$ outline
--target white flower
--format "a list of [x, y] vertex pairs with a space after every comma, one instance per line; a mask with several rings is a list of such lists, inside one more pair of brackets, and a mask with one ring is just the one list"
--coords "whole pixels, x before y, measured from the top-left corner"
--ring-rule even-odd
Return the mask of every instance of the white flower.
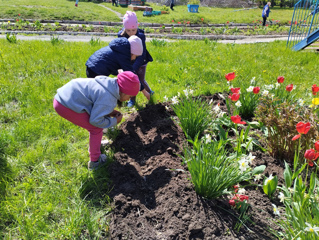
[[275, 94], [271, 94], [270, 97], [273, 99], [275, 96]]
[[175, 95], [172, 99], [172, 104], [176, 104], [180, 101], [178, 101], [178, 97], [176, 96]]
[[252, 92], [254, 87], [252, 86], [251, 86], [245, 90], [248, 92]]
[[288, 187], [289, 192], [293, 194], [294, 193], [294, 189], [289, 187], [289, 189]]
[[240, 101], [238, 101], [234, 104], [238, 107], [241, 107], [242, 105]]
[[239, 188], [237, 193], [241, 195], [244, 195], [246, 192], [247, 191], [243, 188]]
[[164, 109], [169, 110], [169, 107], [167, 106], [164, 107], [166, 108]]
[[275, 82], [275, 89], [278, 89], [281, 85], [281, 84], [277, 82], [276, 84]]
[[243, 158], [238, 161], [239, 165], [239, 167], [241, 171], [242, 172], [246, 171], [248, 167], [248, 163], [246, 159], [244, 158]]
[[304, 100], [300, 98], [299, 100], [298, 98], [298, 104], [301, 106], [303, 106], [305, 102]]
[[255, 82], [255, 77], [253, 77], [250, 82], [252, 84], [256, 83]]
[[262, 95], [263, 96], [267, 96], [269, 93], [269, 91], [265, 90], [263, 90]]
[[212, 139], [210, 134], [206, 134], [205, 137], [205, 142], [206, 144], [210, 143]]
[[225, 114], [227, 113], [222, 111], [220, 113], [219, 112], [217, 116], [218, 118], [223, 117], [224, 113]]
[[209, 106], [210, 105], [213, 103], [213, 99], [212, 98], [209, 102]]
[[189, 94], [192, 95], [193, 95], [194, 91], [191, 89], [189, 89]]
[[305, 229], [305, 231], [315, 233], [318, 237], [318, 233], [317, 232], [319, 231], [319, 227], [314, 226], [316, 225], [312, 226], [308, 223], [307, 222], [305, 223], [307, 226]]
[[178, 91], [177, 96], [180, 97], [180, 92], [179, 93]]
[[258, 180], [262, 179], [262, 175], [260, 174], [258, 174], [254, 176], [254, 181], [258, 181]]
[[265, 184], [271, 183], [269, 182], [274, 178], [271, 173], [270, 176], [266, 179]]
[[248, 159], [246, 160], [250, 163], [248, 164], [252, 164], [253, 160], [257, 157], [253, 156], [250, 152], [249, 154], [246, 159]]
[[229, 89], [233, 88], [232, 84], [231, 86], [230, 84]]
[[164, 101], [167, 102], [168, 100], [168, 98], [165, 94], [164, 99]]
[[280, 202], [284, 202], [285, 198], [284, 194], [281, 192], [280, 192], [278, 196], [278, 197], [280, 200]]
[[279, 210], [275, 204], [272, 204], [273, 208], [273, 213], [276, 215], [280, 216], [280, 214]]
[[274, 88], [274, 85], [272, 84], [268, 85], [265, 85], [264, 87], [266, 88], [264, 89], [271, 90]]
[[219, 106], [219, 104], [217, 104], [213, 109], [213, 110], [215, 113], [219, 113], [221, 110]]
[[183, 91], [186, 97], [188, 97], [188, 93], [189, 94], [187, 89], [183, 90]]

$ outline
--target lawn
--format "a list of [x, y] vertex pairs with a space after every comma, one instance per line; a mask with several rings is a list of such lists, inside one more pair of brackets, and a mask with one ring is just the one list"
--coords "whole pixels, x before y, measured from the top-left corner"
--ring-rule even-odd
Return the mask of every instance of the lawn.
[[[105, 6], [124, 15], [127, 10], [130, 10], [126, 7], [115, 7], [110, 3], [98, 2], [94, 1], [90, 2], [80, 2], [78, 7], [74, 7], [75, 1], [63, 0], [50, 1], [40, 0], [35, 0], [27, 1], [23, 0], [11, 1], [1, 0], [0, 3], [1, 4], [0, 15], [2, 19], [14, 19], [18, 18], [19, 14], [22, 19], [47, 20], [70, 20], [93, 21], [102, 21], [121, 22], [121, 21], [114, 12], [110, 11], [102, 6]], [[189, 21], [192, 23], [225, 23], [229, 22], [240, 23], [251, 23], [257, 20], [262, 20], [261, 15], [261, 8], [247, 10], [228, 8], [199, 7], [199, 13], [188, 13], [186, 4], [174, 7], [175, 11], [169, 11], [170, 13], [157, 16], [147, 17], [143, 17], [143, 12], [138, 10], [137, 15], [140, 22], [167, 24], [172, 23], [172, 19], [177, 22]], [[269, 19], [279, 20], [281, 23], [288, 24], [292, 17], [293, 9], [273, 7], [271, 11]], [[157, 11], [159, 10], [163, 10], [163, 7], [153, 3], [148, 3], [148, 5]]]
[[[108, 215], [111, 210], [107, 189], [108, 176], [104, 175], [97, 183], [94, 176], [87, 169], [88, 154], [87, 150], [88, 140], [86, 131], [76, 127], [59, 117], [53, 110], [52, 101], [57, 89], [73, 78], [85, 77], [85, 62], [94, 51], [108, 44], [104, 42], [96, 43], [86, 43], [53, 41], [19, 41], [13, 44], [6, 40], [0, 40], [0, 125], [1, 129], [0, 138], [1, 177], [0, 184], [0, 219], [1, 239], [79, 239], [84, 232], [92, 238], [96, 238], [108, 229], [108, 218], [101, 218]], [[294, 52], [286, 48], [285, 42], [262, 43], [249, 45], [221, 44], [214, 41], [187, 41], [169, 42], [155, 40], [146, 44], [154, 60], [147, 68], [147, 81], [155, 93], [155, 100], [162, 102], [165, 96], [170, 98], [187, 88], [193, 89], [195, 95], [209, 95], [229, 88], [224, 77], [226, 73], [235, 71], [239, 82], [249, 82], [254, 76], [261, 86], [275, 83], [278, 76], [285, 76], [285, 84], [295, 84], [293, 92], [297, 98], [303, 98], [307, 105], [311, 104], [311, 86], [319, 82], [318, 55], [313, 53]], [[140, 93], [137, 99], [141, 109], [147, 103]], [[90, 192], [95, 195], [94, 200], [85, 198]], [[103, 223], [98, 219], [107, 219]], [[124, 108], [125, 113], [129, 110]]]

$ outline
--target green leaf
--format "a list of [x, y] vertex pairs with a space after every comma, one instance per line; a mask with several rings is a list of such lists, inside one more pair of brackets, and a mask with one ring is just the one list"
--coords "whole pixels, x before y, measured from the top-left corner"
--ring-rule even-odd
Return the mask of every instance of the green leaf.
[[266, 167], [265, 165], [261, 165], [256, 167], [255, 167], [252, 172], [252, 174], [253, 176], [259, 174], [263, 173]]
[[284, 173], [284, 178], [286, 187], [289, 188], [291, 186], [293, 178], [292, 180], [292, 172], [289, 166], [285, 160], [285, 169], [283, 175]]

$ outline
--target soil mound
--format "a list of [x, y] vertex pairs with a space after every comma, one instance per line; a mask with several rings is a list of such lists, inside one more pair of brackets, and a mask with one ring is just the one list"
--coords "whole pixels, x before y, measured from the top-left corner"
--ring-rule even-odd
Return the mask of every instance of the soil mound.
[[[275, 239], [269, 231], [269, 226], [277, 232], [278, 228], [273, 222], [274, 217], [271, 203], [267, 196], [261, 192], [259, 187], [246, 187], [246, 193], [249, 197], [248, 203], [252, 206], [249, 212], [252, 223], [246, 222], [246, 227], [243, 226], [239, 232], [233, 230], [237, 220], [238, 213], [229, 206], [228, 199], [206, 200], [197, 195], [190, 181], [190, 175], [180, 156], [183, 152], [183, 147], [187, 142], [184, 134], [174, 120], [174, 112], [166, 108], [166, 104], [159, 103], [155, 105], [149, 105], [141, 111], [130, 115], [126, 122], [120, 126], [120, 133], [112, 145], [116, 151], [115, 157], [116, 161], [110, 165], [110, 176], [114, 185], [110, 195], [113, 199], [114, 209], [110, 226], [110, 239], [140, 239], [144, 240], [188, 239]], [[255, 165], [266, 164], [265, 174], [275, 174], [283, 171], [276, 160], [261, 152], [255, 152]]]

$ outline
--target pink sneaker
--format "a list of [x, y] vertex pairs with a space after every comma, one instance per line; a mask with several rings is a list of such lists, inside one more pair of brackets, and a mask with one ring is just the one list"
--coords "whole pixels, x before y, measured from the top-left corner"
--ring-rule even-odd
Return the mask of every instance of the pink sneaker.
[[78, 7], [78, 4], [76, 2], [75, 7]]

